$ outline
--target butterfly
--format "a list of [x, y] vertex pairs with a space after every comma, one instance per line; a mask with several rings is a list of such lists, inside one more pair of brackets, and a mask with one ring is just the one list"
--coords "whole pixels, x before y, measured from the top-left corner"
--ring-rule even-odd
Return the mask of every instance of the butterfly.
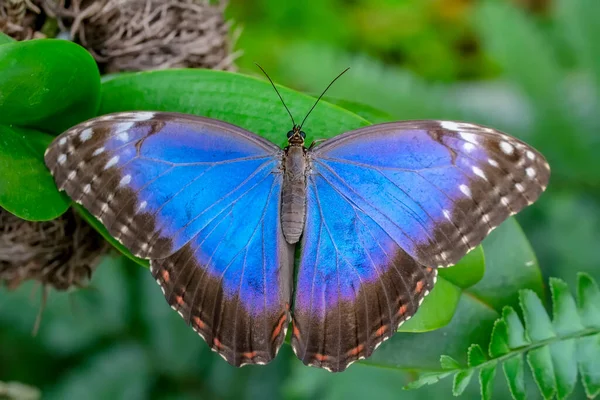
[[[96, 216], [114, 237], [139, 258], [149, 259], [152, 273], [169, 303], [214, 350], [233, 366], [268, 363], [277, 355], [291, 322], [291, 347], [304, 364], [341, 372], [353, 362], [367, 357], [413, 315], [436, 282], [438, 269], [454, 265], [508, 217], [534, 202], [547, 187], [551, 169], [542, 155], [524, 142], [491, 128], [464, 122], [428, 120], [395, 122], [367, 126], [306, 147], [301, 123], [287, 133], [288, 145], [284, 149], [251, 132], [219, 120], [170, 112], [131, 111], [104, 115], [79, 124], [54, 139], [44, 157], [58, 187]], [[294, 254], [298, 246], [299, 258], [295, 269]]]

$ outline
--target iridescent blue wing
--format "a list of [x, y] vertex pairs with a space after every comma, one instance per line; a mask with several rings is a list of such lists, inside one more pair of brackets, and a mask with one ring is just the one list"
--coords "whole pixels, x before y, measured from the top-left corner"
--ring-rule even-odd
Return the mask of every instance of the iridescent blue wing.
[[106, 115], [81, 124], [60, 135], [51, 145], [45, 158], [58, 186], [102, 221], [111, 234], [136, 255], [151, 260], [151, 270], [171, 306], [220, 354], [231, 364], [266, 363], [274, 357], [284, 338], [289, 318], [293, 256], [281, 233], [279, 218], [282, 177], [279, 168], [281, 150], [266, 140], [232, 125], [210, 119], [172, 113], [131, 112]]
[[542, 155], [523, 142], [495, 130], [474, 124], [434, 121], [409, 121], [371, 126], [343, 134], [314, 147], [308, 154], [311, 165], [307, 186], [307, 215], [294, 300], [292, 347], [304, 363], [339, 371], [355, 360], [369, 356], [376, 347], [396, 331], [400, 323], [411, 317], [435, 282], [437, 268], [451, 266], [477, 245], [501, 222], [537, 199], [548, 183], [549, 167]]

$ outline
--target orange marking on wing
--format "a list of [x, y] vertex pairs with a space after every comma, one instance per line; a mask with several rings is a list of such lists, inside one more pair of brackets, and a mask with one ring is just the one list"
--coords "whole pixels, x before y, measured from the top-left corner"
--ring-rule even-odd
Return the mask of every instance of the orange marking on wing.
[[184, 305], [184, 301], [182, 297], [183, 296], [176, 296], [175, 299], [176, 303], [180, 306]]
[[218, 340], [220, 339], [215, 338], [214, 337], [213, 342], [215, 346], [215, 347], [220, 348], [222, 347], [222, 345], [220, 341]]
[[296, 325], [295, 322], [295, 321], [292, 322], [293, 328], [293, 336], [298, 337], [300, 336], [300, 334], [299, 330]]
[[319, 361], [320, 362], [327, 361], [329, 358], [329, 356], [317, 353], [315, 355], [315, 359]]
[[281, 318], [280, 318], [276, 327], [273, 332], [272, 336], [272, 340], [276, 339], [277, 337], [280, 333], [284, 325], [284, 324], [287, 320], [287, 313], [284, 313]]
[[199, 317], [195, 316], [192, 319], [195, 324], [199, 329], [203, 329], [205, 326], [205, 325], [201, 319]]
[[169, 283], [170, 279], [170, 275], [168, 271], [166, 270], [162, 270], [161, 273], [162, 278], [165, 283]]
[[404, 315], [407, 311], [408, 309], [407, 305], [402, 305], [399, 310], [397, 315], [400, 316]]
[[385, 325], [383, 326], [382, 326], [376, 331], [376, 335], [377, 337], [381, 336], [386, 332], [387, 328], [387, 326]]
[[347, 352], [348, 356], [358, 356], [363, 350], [365, 345], [361, 344]]
[[415, 293], [420, 293], [422, 291], [425, 284], [424, 285], [424, 281], [421, 280], [417, 282], [415, 290]]
[[254, 351], [250, 352], [244, 352], [242, 355], [242, 357], [249, 359], [251, 359], [257, 356], [257, 351]]

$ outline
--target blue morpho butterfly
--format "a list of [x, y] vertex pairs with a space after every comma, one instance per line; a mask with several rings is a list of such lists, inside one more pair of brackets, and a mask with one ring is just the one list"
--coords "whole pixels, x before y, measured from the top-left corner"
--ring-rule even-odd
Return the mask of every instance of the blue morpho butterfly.
[[[429, 120], [396, 122], [374, 125], [354, 130], [306, 148], [302, 123], [287, 133], [288, 146], [283, 149], [249, 131], [222, 121], [178, 113], [135, 111], [101, 116], [75, 126], [55, 139], [44, 158], [59, 187], [101, 220], [111, 234], [138, 257], [150, 259], [151, 269], [169, 304], [232, 366], [270, 363], [283, 343], [291, 319], [292, 325], [291, 345], [302, 363], [340, 372], [353, 362], [370, 356], [379, 344], [393, 335], [400, 324], [410, 318], [436, 283], [437, 269], [454, 265], [509, 216], [535, 201], [546, 188], [549, 178], [549, 166], [543, 156], [527, 144], [496, 130], [471, 123]], [[294, 275], [294, 250], [300, 242], [300, 261]]]

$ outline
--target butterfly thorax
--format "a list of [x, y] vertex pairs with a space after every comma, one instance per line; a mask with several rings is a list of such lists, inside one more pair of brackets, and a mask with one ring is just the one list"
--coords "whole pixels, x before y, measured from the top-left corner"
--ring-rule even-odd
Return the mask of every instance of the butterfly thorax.
[[303, 230], [305, 220], [306, 208], [306, 171], [307, 167], [306, 152], [304, 145], [304, 133], [296, 127], [288, 133], [288, 141], [289, 145], [285, 148], [283, 160], [283, 181], [281, 205], [281, 224], [284, 236], [287, 242], [291, 244], [298, 242]]

